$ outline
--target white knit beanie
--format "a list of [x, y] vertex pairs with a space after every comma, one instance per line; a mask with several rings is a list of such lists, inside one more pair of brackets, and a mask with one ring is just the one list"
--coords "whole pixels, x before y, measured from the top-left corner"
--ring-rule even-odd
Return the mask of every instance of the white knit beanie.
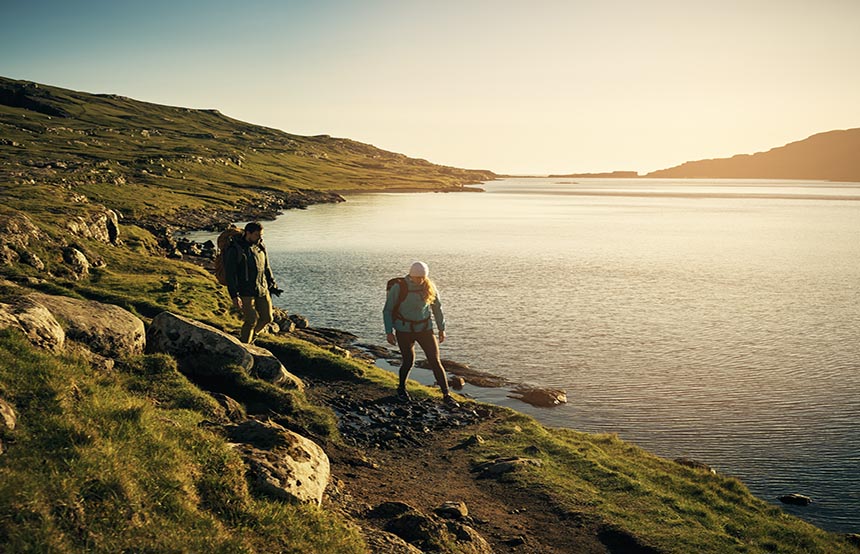
[[426, 263], [419, 261], [415, 261], [411, 266], [409, 271], [409, 275], [413, 277], [427, 277], [429, 274], [429, 268]]

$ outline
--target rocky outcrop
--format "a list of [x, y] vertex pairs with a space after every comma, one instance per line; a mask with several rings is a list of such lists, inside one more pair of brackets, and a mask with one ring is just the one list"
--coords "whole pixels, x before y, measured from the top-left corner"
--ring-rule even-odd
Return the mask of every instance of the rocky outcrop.
[[19, 298], [8, 304], [0, 303], [0, 328], [6, 328], [10, 327], [20, 329], [31, 342], [38, 347], [57, 352], [62, 350], [66, 341], [66, 335], [64, 330], [52, 313], [43, 305], [29, 298]]
[[[370, 511], [367, 517], [388, 520], [382, 528], [387, 532], [393, 534], [424, 551], [447, 553], [492, 554], [492, 547], [475, 529], [459, 521], [443, 520], [436, 517], [426, 515], [405, 503], [397, 502], [386, 502]], [[468, 513], [464, 503], [461, 509]]]
[[97, 240], [106, 243], [115, 245], [119, 243], [119, 219], [117, 213], [102, 206], [98, 206], [98, 208], [85, 216], [76, 216], [66, 221], [66, 228], [74, 235], [84, 238]]
[[61, 320], [65, 326], [66, 337], [86, 345], [94, 352], [110, 358], [120, 358], [143, 353], [145, 346], [145, 329], [142, 321], [126, 310], [118, 306], [98, 302], [67, 297], [33, 293], [27, 297], [42, 305]]
[[269, 421], [251, 420], [226, 428], [227, 435], [242, 455], [247, 467], [249, 482], [259, 492], [278, 499], [296, 501], [320, 505], [330, 477], [330, 467], [329, 460], [322, 448], [312, 441]]
[[227, 366], [234, 365], [239, 366], [251, 375], [285, 387], [303, 390], [302, 381], [287, 371], [276, 357], [267, 350], [241, 343], [238, 339], [214, 327], [168, 312], [162, 312], [154, 318], [147, 332], [147, 351], [168, 353], [176, 358], [185, 373], [202, 377], [222, 373]]
[[12, 211], [0, 213], [0, 265], [9, 265], [20, 260], [36, 267], [42, 262], [37, 257], [27, 256], [26, 260], [21, 257], [33, 243], [44, 238], [43, 234], [24, 213]]

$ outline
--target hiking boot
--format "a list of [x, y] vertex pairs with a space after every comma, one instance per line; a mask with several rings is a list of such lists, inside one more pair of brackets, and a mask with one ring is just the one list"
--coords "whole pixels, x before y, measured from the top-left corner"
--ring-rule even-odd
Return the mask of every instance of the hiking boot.
[[410, 402], [411, 400], [411, 396], [410, 396], [405, 388], [398, 388], [397, 392], [397, 396], [401, 401], [406, 402]]
[[449, 394], [447, 394], [443, 396], [443, 403], [449, 407], [452, 408], [459, 408], [460, 406], [458, 402]]

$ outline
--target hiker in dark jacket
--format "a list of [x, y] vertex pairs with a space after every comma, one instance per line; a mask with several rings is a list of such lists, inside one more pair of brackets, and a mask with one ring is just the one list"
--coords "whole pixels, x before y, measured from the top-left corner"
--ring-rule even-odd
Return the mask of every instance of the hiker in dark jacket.
[[[388, 291], [383, 313], [384, 324], [388, 343], [399, 346], [402, 358], [402, 362], [399, 372], [399, 381], [398, 396], [407, 402], [410, 398], [406, 388], [406, 382], [414, 362], [414, 343], [418, 343], [424, 352], [443, 394], [443, 399], [448, 405], [457, 406], [456, 401], [450, 396], [445, 369], [441, 364], [439, 344], [446, 339], [444, 317], [441, 307], [441, 300], [435, 285], [429, 278], [429, 269], [426, 263], [416, 261], [410, 268], [408, 275], [393, 285]], [[433, 331], [433, 318], [438, 326], [438, 343]], [[406, 286], [407, 291], [401, 302], [401, 286]]]
[[244, 320], [240, 338], [243, 343], [252, 343], [255, 335], [273, 320], [273, 314], [270, 290], [279, 293], [270, 267], [267, 253], [262, 241], [263, 227], [260, 222], [251, 222], [246, 225], [241, 236], [236, 237], [224, 255], [228, 292], [236, 308], [242, 311]]

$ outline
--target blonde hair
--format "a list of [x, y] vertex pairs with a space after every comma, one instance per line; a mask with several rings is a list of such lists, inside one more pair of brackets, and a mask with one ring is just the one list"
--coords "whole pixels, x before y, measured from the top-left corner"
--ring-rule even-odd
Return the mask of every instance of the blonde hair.
[[424, 278], [423, 288], [421, 292], [421, 295], [424, 301], [427, 305], [431, 305], [435, 302], [437, 294], [436, 285], [427, 277]]

